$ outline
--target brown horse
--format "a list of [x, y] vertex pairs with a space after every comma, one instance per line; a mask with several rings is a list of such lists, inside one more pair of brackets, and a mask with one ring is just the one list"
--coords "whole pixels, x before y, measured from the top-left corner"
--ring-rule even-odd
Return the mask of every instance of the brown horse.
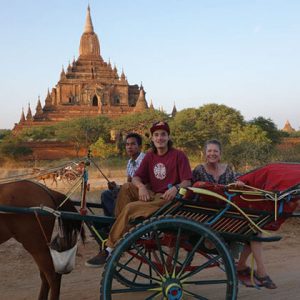
[[51, 185], [56, 184], [56, 188], [58, 184], [57, 179], [60, 175], [59, 174], [60, 172], [58, 171], [47, 173], [44, 172], [46, 171], [38, 168], [33, 168], [33, 174], [39, 174], [36, 177], [37, 180], [39, 181], [43, 181], [44, 185], [46, 185], [47, 187], [46, 180], [49, 179], [51, 180]]
[[[41, 285], [38, 300], [48, 299], [48, 295], [50, 290], [50, 299], [55, 300], [59, 299], [61, 280], [61, 275], [55, 272], [52, 260], [50, 253], [43, 231], [46, 235], [48, 241], [50, 241], [54, 225], [55, 218], [52, 216], [39, 216], [43, 232], [38, 222], [37, 217], [33, 214], [7, 213], [0, 213], [0, 244], [12, 238], [16, 239], [31, 254], [37, 265], [40, 271]], [[25, 180], [11, 183], [5, 183], [0, 185], [0, 205], [19, 207], [36, 207], [42, 205], [56, 209], [65, 198], [65, 195], [49, 189], [43, 185]], [[74, 236], [75, 233], [80, 231], [81, 225], [81, 221], [67, 220], [62, 220], [64, 233], [69, 237]], [[66, 211], [77, 212], [71, 201], [67, 201], [60, 209]], [[84, 240], [83, 232], [81, 231]]]

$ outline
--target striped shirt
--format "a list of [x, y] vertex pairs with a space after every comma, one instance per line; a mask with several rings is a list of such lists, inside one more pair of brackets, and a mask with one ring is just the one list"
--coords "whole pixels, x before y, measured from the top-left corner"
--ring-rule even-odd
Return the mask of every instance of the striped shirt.
[[135, 160], [133, 159], [129, 159], [127, 165], [127, 175], [131, 177], [132, 178], [139, 167], [145, 155], [142, 151]]

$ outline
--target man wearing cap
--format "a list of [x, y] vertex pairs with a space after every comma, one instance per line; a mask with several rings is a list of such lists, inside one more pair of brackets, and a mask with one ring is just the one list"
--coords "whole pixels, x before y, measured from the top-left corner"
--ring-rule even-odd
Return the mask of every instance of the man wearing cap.
[[118, 241], [128, 229], [128, 224], [133, 220], [139, 217], [148, 217], [166, 203], [174, 199], [177, 193], [178, 189], [190, 186], [192, 175], [190, 165], [187, 157], [183, 152], [172, 147], [172, 143], [170, 139], [170, 129], [167, 123], [162, 121], [154, 123], [150, 129], [152, 150], [146, 154], [139, 168], [135, 174], [131, 183], [127, 183], [122, 186], [119, 192], [115, 209], [116, 220], [111, 229], [106, 244], [106, 250], [102, 251], [98, 254], [99, 266], [103, 265]]

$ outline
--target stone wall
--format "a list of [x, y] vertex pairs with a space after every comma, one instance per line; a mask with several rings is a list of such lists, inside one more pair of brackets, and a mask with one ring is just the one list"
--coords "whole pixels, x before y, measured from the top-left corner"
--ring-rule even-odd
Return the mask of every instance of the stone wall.
[[25, 158], [27, 159], [40, 160], [53, 160], [67, 158], [71, 158], [84, 157], [88, 154], [87, 153], [85, 149], [80, 149], [78, 153], [77, 152], [75, 146], [69, 143], [66, 143], [54, 141], [43, 141], [39, 142], [28, 142], [23, 144], [23, 145], [32, 149], [33, 153], [28, 157]]

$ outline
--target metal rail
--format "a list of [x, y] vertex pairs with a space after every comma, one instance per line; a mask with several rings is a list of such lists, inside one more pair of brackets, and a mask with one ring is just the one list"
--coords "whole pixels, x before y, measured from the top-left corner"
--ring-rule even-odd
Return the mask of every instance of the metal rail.
[[42, 216], [59, 216], [62, 218], [68, 219], [79, 220], [83, 221], [90, 222], [105, 224], [112, 224], [115, 220], [115, 218], [111, 217], [104, 216], [88, 215], [82, 215], [79, 213], [74, 212], [58, 211], [48, 207], [15, 207], [3, 205], [0, 205], [0, 213], [11, 213], [32, 214], [37, 213]]

